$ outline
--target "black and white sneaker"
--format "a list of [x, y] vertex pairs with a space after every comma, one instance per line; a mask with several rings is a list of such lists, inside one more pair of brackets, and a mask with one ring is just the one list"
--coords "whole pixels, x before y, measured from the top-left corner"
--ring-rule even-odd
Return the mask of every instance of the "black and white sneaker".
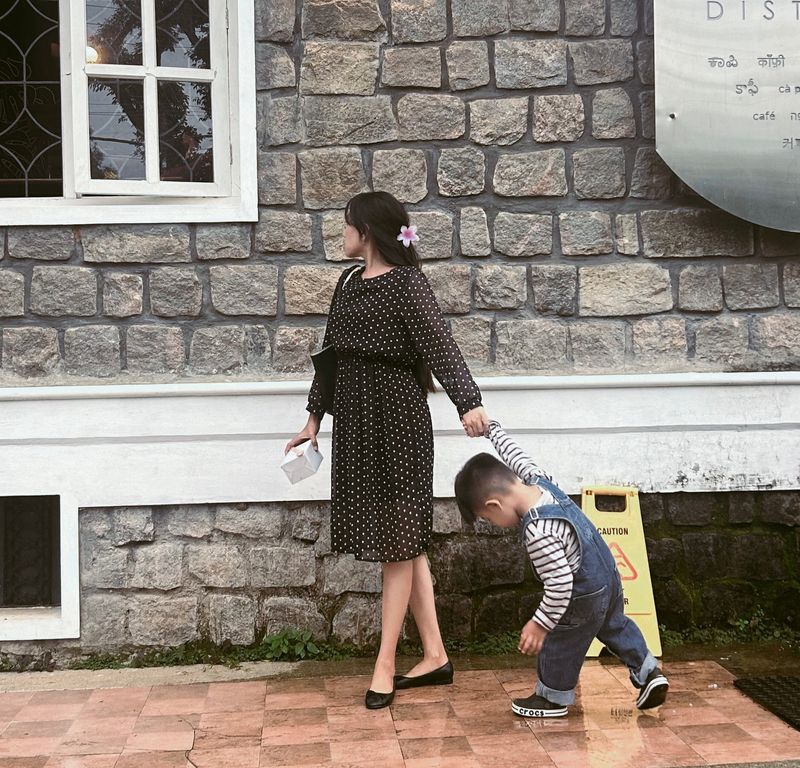
[[669, 686], [668, 680], [659, 668], [655, 668], [648, 676], [636, 701], [636, 705], [638, 709], [643, 710], [653, 708], [662, 705], [666, 699]]
[[567, 715], [568, 711], [566, 706], [553, 703], [540, 696], [534, 694], [526, 698], [520, 698], [512, 700], [512, 711], [517, 715], [528, 718], [539, 718], [562, 717]]

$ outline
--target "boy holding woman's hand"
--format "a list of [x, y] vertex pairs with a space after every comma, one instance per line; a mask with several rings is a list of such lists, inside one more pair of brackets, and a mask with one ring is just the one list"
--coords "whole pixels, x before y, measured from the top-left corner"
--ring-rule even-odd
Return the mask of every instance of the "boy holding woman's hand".
[[538, 654], [536, 688], [530, 697], [513, 700], [512, 710], [523, 717], [557, 717], [567, 715], [567, 707], [575, 701], [575, 689], [586, 653], [595, 636], [629, 668], [631, 682], [640, 691], [635, 705], [641, 710], [661, 705], [667, 696], [668, 683], [635, 623], [625, 616], [622, 583], [613, 556], [593, 524], [562, 490], [512, 441], [497, 422], [490, 422], [486, 433], [502, 461], [485, 452], [471, 458], [455, 478], [455, 494], [462, 517], [470, 524], [480, 517], [504, 528], [522, 524], [523, 538], [534, 572], [544, 585], [544, 596], [533, 617], [522, 629], [518, 650], [527, 654]]

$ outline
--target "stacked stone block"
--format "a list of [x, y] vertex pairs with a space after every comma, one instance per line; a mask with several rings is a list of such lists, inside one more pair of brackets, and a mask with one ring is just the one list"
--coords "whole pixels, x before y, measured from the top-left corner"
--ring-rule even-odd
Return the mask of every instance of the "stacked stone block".
[[[329, 506], [324, 503], [265, 503], [86, 509], [80, 510], [81, 638], [74, 640], [3, 644], [0, 660], [18, 665], [66, 665], [77, 656], [92, 653], [123, 654], [199, 641], [245, 645], [288, 628], [310, 630], [317, 639], [373, 648], [380, 632], [380, 566], [330, 552]], [[659, 622], [673, 630], [695, 625], [725, 626], [760, 611], [781, 623], [800, 629], [800, 495], [796, 492], [642, 494], [641, 504]], [[516, 630], [532, 615], [541, 595], [515, 531], [504, 531], [481, 522], [475, 531], [463, 526], [454, 501], [437, 500], [429, 555], [436, 584], [436, 601], [444, 635], [450, 642]], [[405, 629], [410, 640], [417, 638], [413, 621]]]
[[[7, 227], [0, 260], [0, 381], [207, 377], [296, 377], [310, 374], [308, 354], [319, 342], [333, 286], [345, 260], [342, 248], [342, 209], [351, 195], [370, 189], [387, 189], [408, 205], [422, 237], [420, 252], [452, 327], [472, 366], [499, 373], [679, 370], [762, 370], [796, 366], [800, 360], [800, 237], [755, 227], [712, 208], [672, 175], [654, 150], [652, 7], [646, 0], [361, 0], [341, 4], [327, 0], [256, 0], [259, 216], [256, 224]], [[522, 338], [521, 328], [553, 335], [549, 342]]]

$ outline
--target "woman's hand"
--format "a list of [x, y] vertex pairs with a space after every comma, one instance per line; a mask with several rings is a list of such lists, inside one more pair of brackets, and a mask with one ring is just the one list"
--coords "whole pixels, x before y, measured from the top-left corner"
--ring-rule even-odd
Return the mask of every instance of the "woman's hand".
[[300, 432], [287, 443], [284, 450], [284, 455], [292, 449], [310, 440], [314, 448], [318, 449], [317, 435], [320, 428], [320, 420], [318, 416], [310, 414], [304, 429]]
[[462, 416], [461, 420], [468, 437], [483, 437], [488, 427], [488, 417], [484, 408], [480, 406], [469, 411]]

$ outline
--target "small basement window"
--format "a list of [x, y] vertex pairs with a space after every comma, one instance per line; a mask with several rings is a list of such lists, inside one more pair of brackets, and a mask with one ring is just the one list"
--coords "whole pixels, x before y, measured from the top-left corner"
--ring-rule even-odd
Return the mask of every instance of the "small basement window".
[[13, 496], [0, 498], [0, 584], [0, 608], [44, 606], [48, 607], [61, 606], [60, 567], [60, 505], [58, 496]]
[[80, 610], [79, 597], [78, 510], [76, 501], [68, 495], [53, 493], [0, 496], [0, 641], [74, 638], [79, 636]]

